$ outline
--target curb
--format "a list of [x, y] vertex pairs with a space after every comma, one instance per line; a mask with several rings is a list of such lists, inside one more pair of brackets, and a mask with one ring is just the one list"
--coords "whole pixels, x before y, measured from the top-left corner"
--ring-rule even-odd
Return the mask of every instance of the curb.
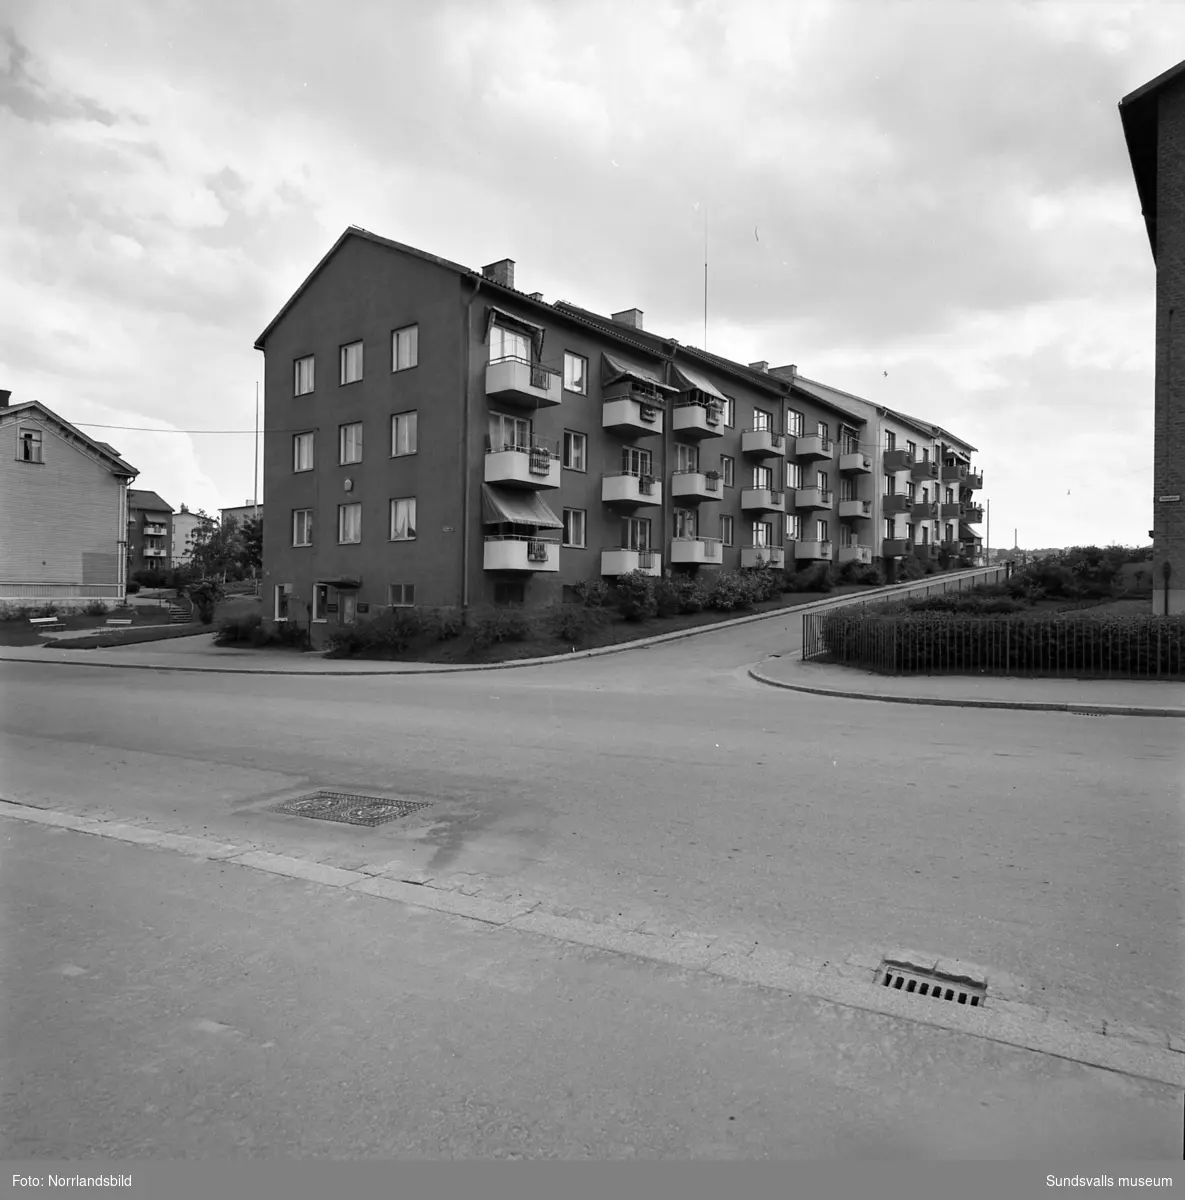
[[1112, 716], [1137, 716], [1185, 718], [1185, 709], [1090, 704], [1086, 703], [990, 700], [966, 698], [941, 698], [897, 696], [801, 685], [770, 678], [754, 667], [748, 670], [749, 677], [768, 686], [810, 694], [891, 703], [954, 707], [1049, 711]]
[[[174, 665], [48, 660], [0, 656], [0, 662], [24, 663], [41, 661], [43, 665], [81, 665], [99, 668], [249, 675], [274, 675], [319, 677], [441, 674], [518, 668], [597, 657], [652, 646], [788, 615], [811, 611], [830, 605], [841, 605], [867, 595], [884, 596], [919, 586], [922, 580], [875, 589], [872, 593], [854, 593], [696, 627], [615, 645], [537, 658], [487, 664], [420, 665], [412, 664], [386, 669], [362, 671], [356, 669], [300, 671], [261, 668], [207, 667]], [[945, 576], [949, 579], [966, 577], [965, 572]], [[69, 649], [58, 644], [57, 649]]]

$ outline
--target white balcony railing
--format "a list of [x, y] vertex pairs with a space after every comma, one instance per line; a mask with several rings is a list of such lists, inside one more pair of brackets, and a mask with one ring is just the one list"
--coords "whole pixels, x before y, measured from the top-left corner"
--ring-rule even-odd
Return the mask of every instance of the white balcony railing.
[[629, 395], [606, 397], [603, 404], [602, 428], [615, 432], [635, 436], [643, 436], [663, 433], [664, 423], [662, 402], [651, 398]]
[[722, 539], [703, 537], [674, 537], [671, 544], [671, 563], [676, 564], [719, 564], [722, 560]]
[[785, 512], [785, 496], [783, 492], [767, 488], [755, 488], [742, 488], [741, 499], [741, 507], [743, 511]]
[[491, 535], [485, 537], [483, 566], [485, 570], [535, 572], [558, 572], [560, 565], [560, 543], [555, 539], [521, 535]]
[[850, 562], [868, 565], [872, 562], [872, 550], [870, 546], [856, 544], [840, 545], [837, 551], [836, 560], [842, 564]]
[[784, 454], [786, 440], [784, 435], [768, 429], [752, 429], [742, 431], [742, 453], [764, 457], [780, 456]]
[[712, 405], [695, 401], [681, 401], [675, 405], [672, 415], [672, 428], [674, 432], [692, 437], [714, 437], [723, 435], [723, 411], [719, 405]]
[[832, 557], [832, 543], [828, 540], [819, 540], [799, 540], [795, 542], [795, 558], [801, 560], [813, 560], [830, 561]]
[[630, 504], [641, 506], [657, 506], [662, 504], [662, 483], [652, 475], [629, 472], [605, 474], [602, 480], [602, 502]]
[[671, 488], [672, 499], [695, 500], [720, 500], [722, 493], [722, 481], [718, 474], [711, 472], [704, 472], [688, 470], [678, 470], [672, 473]]
[[661, 556], [655, 551], [624, 548], [614, 548], [601, 551], [601, 575], [614, 577], [637, 571], [650, 576], [661, 576], [662, 564]]
[[485, 482], [519, 488], [537, 490], [559, 488], [561, 483], [561, 465], [559, 455], [540, 441], [530, 446], [497, 443], [489, 447], [486, 452], [484, 476]]
[[500, 399], [543, 406], [560, 405], [562, 398], [562, 379], [560, 373], [554, 370], [518, 357], [506, 357], [489, 362], [486, 369], [486, 395]]

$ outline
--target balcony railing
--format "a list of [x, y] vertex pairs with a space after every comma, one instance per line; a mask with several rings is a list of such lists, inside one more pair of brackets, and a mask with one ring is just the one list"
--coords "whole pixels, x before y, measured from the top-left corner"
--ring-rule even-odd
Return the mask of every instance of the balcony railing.
[[849, 544], [838, 547], [836, 561], [842, 564], [851, 562], [868, 565], [872, 563], [872, 546], [856, 544]]
[[838, 516], [843, 519], [872, 518], [872, 505], [870, 501], [849, 498], [838, 501]]
[[717, 472], [704, 472], [692, 470], [677, 470], [672, 474], [671, 489], [672, 498], [688, 501], [697, 500], [720, 500], [722, 492], [722, 482]]
[[508, 356], [491, 361], [486, 367], [486, 393], [488, 397], [494, 397], [516, 403], [526, 403], [542, 406], [554, 406], [560, 404], [562, 399], [562, 378], [558, 371], [516, 356]]
[[671, 563], [676, 564], [719, 564], [722, 560], [722, 542], [720, 538], [697, 537], [674, 537], [671, 543]]
[[830, 490], [816, 486], [795, 489], [795, 504], [797, 509], [831, 509], [833, 505], [833, 494]]
[[795, 440], [794, 453], [801, 458], [816, 459], [833, 458], [835, 450], [835, 443], [829, 438], [819, 434], [799, 436]]
[[961, 519], [969, 524], [977, 524], [982, 523], [984, 516], [984, 508], [976, 504], [963, 504], [959, 515]]
[[943, 464], [941, 477], [943, 481], [950, 482], [966, 482], [970, 470], [965, 465], [954, 463]]
[[833, 554], [833, 548], [830, 540], [797, 540], [794, 544], [795, 559], [802, 560], [831, 561]]
[[529, 444], [513, 442], [492, 442], [487, 438], [484, 478], [487, 483], [534, 490], [558, 488], [562, 479], [559, 453], [540, 438], [532, 438]]
[[702, 438], [723, 436], [723, 408], [718, 404], [714, 404], [699, 400], [686, 400], [676, 401], [672, 415], [672, 428], [675, 433], [694, 438]]
[[896, 493], [883, 496], [882, 509], [883, 513], [887, 516], [912, 512], [913, 502], [911, 498], [904, 494]]
[[979, 490], [983, 488], [983, 482], [984, 478], [982, 472], [973, 472], [969, 471], [963, 485], [971, 490]]
[[962, 513], [962, 507], [961, 502], [943, 502], [940, 506], [940, 519], [955, 519], [960, 517]]
[[601, 575], [614, 577], [637, 571], [650, 576], [660, 576], [662, 571], [662, 557], [655, 551], [624, 548], [603, 549], [601, 556]]
[[741, 496], [741, 507], [743, 511], [785, 512], [785, 496], [783, 492], [767, 488], [758, 488], [754, 487], [742, 489]]
[[499, 571], [538, 572], [559, 572], [560, 543], [557, 539], [523, 535], [489, 535], [484, 538], [484, 569]]
[[858, 451], [845, 451], [839, 458], [838, 468], [841, 474], [866, 474], [871, 473], [873, 464], [869, 456]]
[[886, 472], [894, 473], [900, 471], [911, 470], [915, 463], [915, 455], [906, 449], [886, 449], [883, 453], [883, 467]]
[[769, 429], [751, 429], [742, 431], [742, 454], [758, 457], [771, 457], [785, 455], [785, 438], [783, 434], [775, 432]]
[[909, 538], [887, 538], [882, 541], [882, 556], [886, 558], [900, 558], [912, 553], [914, 542]]
[[603, 405], [602, 427], [606, 429], [626, 436], [643, 436], [662, 433], [664, 426], [663, 412], [665, 407], [662, 400], [643, 392], [630, 392], [623, 395], [606, 396]]
[[939, 506], [937, 502], [933, 501], [922, 501], [914, 500], [912, 508], [912, 515], [915, 520], [930, 520], [937, 519]]
[[911, 469], [911, 479], [919, 481], [937, 479], [939, 475], [939, 467], [937, 462], [928, 461], [915, 462]]
[[167, 529], [165, 525], [154, 523], [146, 523], [144, 530], [144, 536], [157, 536], [162, 537], [167, 536]]
[[629, 471], [614, 473], [608, 473], [603, 476], [602, 487], [602, 502], [653, 506], [662, 505], [662, 484], [653, 475]]

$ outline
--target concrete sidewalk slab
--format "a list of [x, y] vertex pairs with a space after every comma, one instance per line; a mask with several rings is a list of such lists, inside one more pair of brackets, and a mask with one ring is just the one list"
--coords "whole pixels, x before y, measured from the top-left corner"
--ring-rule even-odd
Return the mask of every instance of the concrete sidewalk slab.
[[959, 676], [887, 676], [834, 664], [803, 661], [795, 655], [768, 658], [748, 671], [751, 678], [764, 684], [810, 694], [908, 704], [1059, 711], [1105, 715], [1185, 717], [1185, 683], [1131, 680], [1026, 678]]

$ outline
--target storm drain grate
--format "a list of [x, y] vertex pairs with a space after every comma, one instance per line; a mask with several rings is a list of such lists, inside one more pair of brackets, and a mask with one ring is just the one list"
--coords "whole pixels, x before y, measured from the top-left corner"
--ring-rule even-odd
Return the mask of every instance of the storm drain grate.
[[272, 807], [271, 811], [318, 820], [324, 820], [368, 827], [375, 827], [429, 806], [428, 802], [416, 802], [321, 790], [314, 793], [284, 802]]
[[927, 998], [978, 1007], [983, 1006], [986, 1000], [986, 985], [962, 977], [946, 976], [936, 972], [886, 962], [881, 969], [881, 986]]

